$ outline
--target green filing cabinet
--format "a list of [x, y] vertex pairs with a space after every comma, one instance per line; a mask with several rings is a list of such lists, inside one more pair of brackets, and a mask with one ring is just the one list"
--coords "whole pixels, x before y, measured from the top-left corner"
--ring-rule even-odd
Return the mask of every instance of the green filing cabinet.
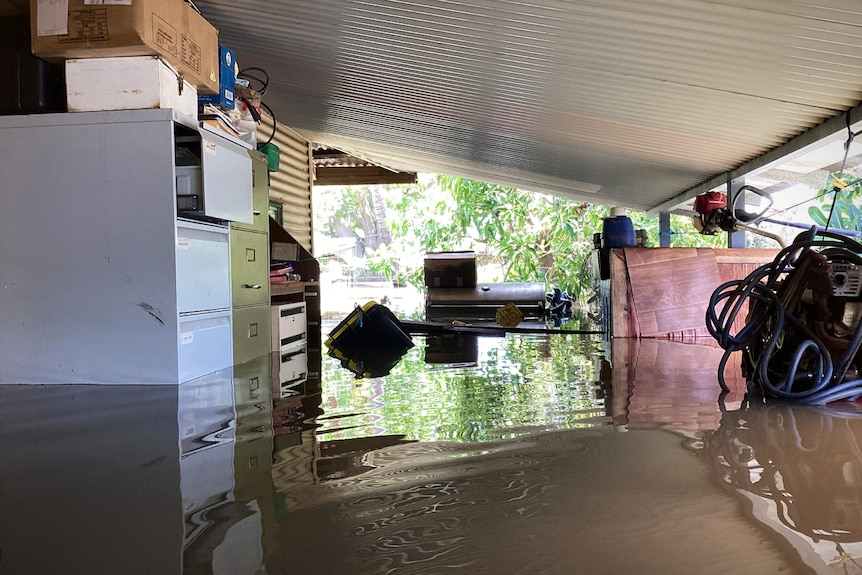
[[252, 223], [232, 222], [230, 228], [233, 328], [234, 365], [241, 364], [270, 353], [270, 337], [269, 242], [269, 227], [268, 214], [269, 190], [266, 156], [256, 151], [249, 151], [252, 161], [253, 185], [253, 219]]

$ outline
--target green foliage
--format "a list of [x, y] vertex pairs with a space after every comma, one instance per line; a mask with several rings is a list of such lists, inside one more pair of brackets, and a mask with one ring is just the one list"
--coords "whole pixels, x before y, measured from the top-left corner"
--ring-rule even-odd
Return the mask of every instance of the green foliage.
[[354, 232], [361, 230], [363, 217], [367, 203], [366, 198], [370, 192], [368, 186], [352, 186], [336, 187], [328, 186], [314, 190], [317, 197], [315, 204], [315, 216], [322, 225], [321, 230], [327, 235], [335, 236], [347, 230]]
[[[584, 299], [591, 294], [591, 265], [594, 233], [601, 232], [604, 218], [610, 215], [610, 208], [545, 194], [528, 192], [504, 186], [447, 176], [423, 176], [418, 184], [382, 187], [387, 209], [386, 224], [391, 241], [368, 252], [366, 263], [370, 271], [382, 273], [395, 282], [424, 288], [424, 253], [431, 251], [471, 250], [476, 252], [480, 273], [479, 282], [544, 282], [549, 290], [556, 287], [568, 292], [574, 299]], [[315, 200], [315, 218], [330, 230], [337, 224], [341, 229], [361, 230], [367, 218], [370, 189], [366, 187], [344, 188], [339, 197], [331, 192]], [[702, 236], [694, 232], [689, 219], [672, 216], [672, 246], [726, 246], [724, 236]], [[630, 212], [635, 228], [647, 230], [647, 245], [658, 245], [658, 219], [648, 218], [642, 213]]]
[[430, 441], [486, 441], [515, 436], [531, 426], [564, 429], [589, 425], [588, 417], [603, 414], [603, 400], [597, 398], [595, 383], [597, 376], [594, 361], [599, 345], [597, 341], [578, 336], [551, 336], [544, 339], [511, 334], [504, 338], [478, 338], [476, 366], [444, 369], [445, 363], [432, 370], [425, 361], [426, 347], [435, 336], [415, 337], [416, 346], [408, 351], [385, 378], [356, 380], [352, 373], [330, 358], [324, 358], [323, 376], [333, 409], [327, 408], [329, 419], [338, 423], [318, 431], [318, 440], [325, 441], [383, 434], [402, 435], [411, 440]]
[[[696, 232], [691, 222], [691, 218], [672, 214], [670, 218], [671, 228], [670, 234], [672, 247], [700, 247], [723, 248], [727, 246], [726, 234], [710, 235], [704, 235]], [[659, 223], [657, 218], [647, 218], [643, 212], [630, 212], [629, 216], [633, 222], [635, 229], [643, 229], [647, 233], [647, 247], [655, 247], [659, 245]]]
[[528, 193], [512, 188], [446, 176], [438, 176], [439, 187], [453, 196], [455, 217], [451, 219], [451, 234], [469, 239], [471, 246], [480, 256], [480, 263], [494, 265], [499, 274], [488, 281], [543, 282], [578, 295], [583, 287], [582, 269], [592, 247], [592, 228], [588, 227], [589, 221], [600, 221], [591, 205], [545, 194]]
[[[839, 194], [830, 201], [826, 201], [820, 206], [810, 206], [808, 212], [813, 221], [820, 226], [847, 230], [862, 231], [862, 210], [856, 205], [862, 197], [862, 180], [848, 173], [832, 173], [828, 181], [827, 187], [823, 189], [818, 197], [827, 197], [834, 193]], [[830, 210], [832, 210], [831, 221], [827, 222]]]

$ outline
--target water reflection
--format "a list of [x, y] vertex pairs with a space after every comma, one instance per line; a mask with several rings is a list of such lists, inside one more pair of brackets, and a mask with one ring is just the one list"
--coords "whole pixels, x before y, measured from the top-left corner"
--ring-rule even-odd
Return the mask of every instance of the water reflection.
[[480, 336], [470, 333], [451, 333], [447, 334], [430, 335], [425, 337], [424, 362], [442, 369], [448, 369], [462, 367], [477, 367], [479, 359], [479, 344]]
[[352, 370], [343, 370], [333, 361], [323, 365], [325, 419], [318, 420], [323, 426], [319, 433], [321, 441], [348, 439], [384, 435], [395, 435], [423, 441], [439, 440], [482, 441], [512, 437], [534, 430], [560, 429], [611, 422], [606, 416], [605, 399], [596, 384], [599, 345], [597, 341], [575, 336], [528, 335], [503, 337], [479, 337], [469, 334], [416, 337], [416, 343], [385, 378], [355, 379]]
[[74, 386], [0, 386], [0, 557], [0, 574], [123, 573], [146, 575], [154, 573], [174, 574], [183, 561], [184, 520], [179, 445], [177, 388], [161, 386]]
[[[716, 370], [724, 351], [710, 339], [687, 344], [665, 339], [639, 339], [627, 338], [612, 340], [613, 369], [606, 372], [609, 379], [613, 397], [610, 411], [615, 425], [633, 428], [659, 428], [689, 432], [717, 429], [722, 415], [717, 404], [718, 388]], [[726, 403], [738, 404], [744, 395], [745, 383], [738, 368], [734, 371], [728, 370], [726, 381], [732, 392], [725, 399]], [[730, 363], [739, 366], [739, 362], [732, 359]]]
[[724, 414], [719, 429], [706, 435], [704, 439], [706, 453], [719, 479], [750, 501], [759, 520], [797, 546], [802, 556], [815, 567], [826, 565], [838, 568], [844, 573], [862, 572], [862, 472], [862, 414], [855, 404], [837, 404], [832, 407], [813, 407], [753, 404]]
[[[614, 358], [602, 357], [594, 340], [565, 336], [482, 337], [453, 344], [421, 338], [386, 378], [357, 379], [334, 360], [305, 367], [309, 376], [283, 384], [278, 353], [181, 386], [0, 386], [0, 574], [115, 574], [462, 573], [791, 573], [807, 564], [820, 571], [855, 565], [862, 514], [856, 495], [861, 477], [857, 416], [801, 407], [786, 413], [751, 408], [721, 414], [710, 346], [686, 346], [665, 341], [618, 342]], [[746, 496], [761, 523], [747, 519], [724, 486]]]

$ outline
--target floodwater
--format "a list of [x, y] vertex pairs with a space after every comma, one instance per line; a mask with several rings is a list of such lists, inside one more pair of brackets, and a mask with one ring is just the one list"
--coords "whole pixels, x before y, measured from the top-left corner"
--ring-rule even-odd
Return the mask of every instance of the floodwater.
[[[616, 340], [609, 345], [582, 335], [510, 335], [503, 337], [413, 337], [416, 345], [373, 377], [359, 379], [335, 358], [323, 356], [318, 376], [282, 387], [277, 356], [264, 358], [179, 386], [0, 386], [0, 575], [108, 574], [391, 574], [862, 573], [862, 415], [847, 405], [819, 408], [744, 404], [738, 391], [720, 399], [715, 371], [721, 351], [709, 342], [684, 343], [661, 340]], [[730, 374], [731, 387], [740, 391], [744, 384]]]

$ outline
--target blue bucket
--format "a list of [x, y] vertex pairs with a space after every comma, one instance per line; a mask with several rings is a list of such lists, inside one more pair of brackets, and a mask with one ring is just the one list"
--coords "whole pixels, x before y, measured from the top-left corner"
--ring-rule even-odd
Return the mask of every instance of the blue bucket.
[[613, 217], [604, 218], [602, 232], [602, 248], [612, 248], [633, 247], [637, 244], [633, 224], [630, 218], [626, 216], [617, 216]]

